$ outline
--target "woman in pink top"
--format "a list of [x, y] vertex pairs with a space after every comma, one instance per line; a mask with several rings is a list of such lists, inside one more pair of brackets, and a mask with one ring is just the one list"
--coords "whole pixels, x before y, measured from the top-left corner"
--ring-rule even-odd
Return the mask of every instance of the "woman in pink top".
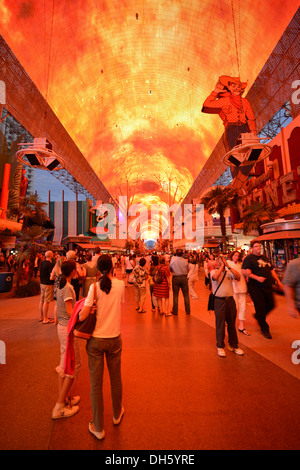
[[[113, 411], [113, 423], [116, 425], [120, 423], [124, 412], [124, 408], [122, 404], [121, 351], [122, 353], [122, 343], [120, 331], [121, 317], [121, 304], [124, 300], [124, 281], [120, 280], [113, 276], [113, 265], [110, 255], [103, 255], [98, 258], [97, 266], [102, 276], [96, 285], [97, 291], [97, 316], [96, 325], [92, 337], [88, 340], [86, 348], [88, 356], [91, 386], [91, 401], [93, 420], [89, 424], [89, 430], [99, 441], [105, 437], [103, 414], [103, 392], [102, 387], [103, 383], [104, 361], [105, 355], [109, 373], [111, 385], [111, 392]], [[83, 308], [79, 315], [79, 321], [84, 320], [88, 315], [93, 302], [93, 286], [91, 286]]]

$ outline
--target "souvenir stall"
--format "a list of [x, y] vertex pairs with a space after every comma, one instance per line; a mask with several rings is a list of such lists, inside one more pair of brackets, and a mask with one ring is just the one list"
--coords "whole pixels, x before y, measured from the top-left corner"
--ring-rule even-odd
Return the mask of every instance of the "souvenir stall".
[[291, 260], [300, 257], [300, 219], [288, 220], [282, 219], [278, 219], [274, 222], [262, 225], [263, 234], [256, 238], [255, 241], [261, 241], [264, 246], [264, 251], [272, 263], [279, 277], [282, 278], [286, 265]]

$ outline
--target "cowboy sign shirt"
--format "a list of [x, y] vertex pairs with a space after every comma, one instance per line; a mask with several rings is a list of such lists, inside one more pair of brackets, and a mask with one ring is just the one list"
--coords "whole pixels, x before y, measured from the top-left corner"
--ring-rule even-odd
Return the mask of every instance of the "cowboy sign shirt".
[[273, 283], [273, 279], [272, 272], [273, 268], [268, 258], [263, 255], [248, 254], [244, 260], [242, 265], [242, 269], [250, 269], [253, 274], [257, 276], [261, 276], [267, 279], [262, 283], [254, 279], [249, 278], [248, 283], [254, 287], [261, 286], [271, 288]]

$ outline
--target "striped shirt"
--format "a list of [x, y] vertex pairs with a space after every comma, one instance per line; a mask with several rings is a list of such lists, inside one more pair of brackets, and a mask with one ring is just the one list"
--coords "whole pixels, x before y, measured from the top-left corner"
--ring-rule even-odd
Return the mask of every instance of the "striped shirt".
[[66, 283], [66, 285], [61, 289], [58, 288], [56, 292], [57, 311], [58, 321], [59, 324], [66, 327], [68, 326], [69, 316], [67, 311], [65, 302], [68, 300], [72, 300], [72, 305], [73, 307], [76, 301], [76, 297], [74, 289], [72, 285], [68, 283]]

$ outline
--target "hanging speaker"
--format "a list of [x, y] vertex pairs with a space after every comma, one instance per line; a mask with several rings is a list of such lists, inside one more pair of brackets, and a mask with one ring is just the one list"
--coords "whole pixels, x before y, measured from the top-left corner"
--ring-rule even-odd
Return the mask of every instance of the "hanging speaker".
[[27, 153], [23, 156], [26, 157], [30, 165], [35, 166], [39, 166], [40, 164], [40, 162], [34, 153]]
[[254, 150], [253, 148], [248, 159], [248, 161], [257, 161], [260, 156], [261, 153], [263, 149], [261, 148], [255, 148]]
[[56, 167], [60, 165], [60, 162], [56, 159], [54, 159], [48, 166], [47, 164], [47, 169], [51, 171], [55, 169]]
[[241, 161], [240, 161], [232, 155], [228, 158], [228, 162], [229, 160], [233, 165], [238, 167], [241, 163]]

